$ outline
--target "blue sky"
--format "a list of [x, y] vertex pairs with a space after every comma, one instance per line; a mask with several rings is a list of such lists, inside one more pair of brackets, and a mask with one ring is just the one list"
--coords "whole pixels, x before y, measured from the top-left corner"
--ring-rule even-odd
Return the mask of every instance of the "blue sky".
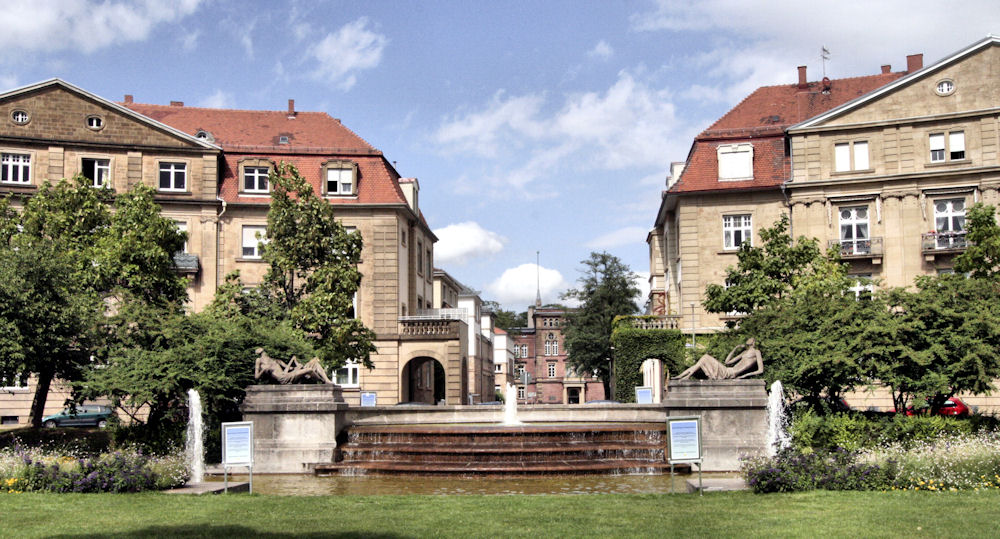
[[731, 0], [676, 2], [668, 0], [356, 2], [152, 1], [6, 0], [0, 7], [0, 91], [56, 76], [114, 101], [133, 93], [137, 102], [163, 104], [175, 99], [199, 106], [283, 110], [292, 97], [298, 110], [327, 111], [385, 153], [402, 175], [420, 179], [422, 209], [438, 237], [435, 265], [509, 308], [522, 310], [535, 298], [537, 250], [543, 302], [553, 302], [580, 277], [580, 262], [596, 249], [619, 256], [645, 281], [649, 268], [645, 236], [652, 225], [670, 162], [684, 160], [693, 137], [758, 86], [794, 82], [798, 65], [808, 65], [810, 81], [822, 78], [821, 46], [832, 52], [825, 68], [831, 78], [875, 74], [884, 63], [904, 70], [906, 54], [923, 53], [928, 64], [991, 33], [1000, 33], [1000, 10], [988, 1], [966, 1], [948, 8], [941, 1], [861, 2], [755, 2]]

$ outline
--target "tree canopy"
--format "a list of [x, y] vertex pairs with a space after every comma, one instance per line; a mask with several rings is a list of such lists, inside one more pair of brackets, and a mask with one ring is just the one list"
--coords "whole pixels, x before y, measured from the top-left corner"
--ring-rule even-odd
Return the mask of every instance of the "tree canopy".
[[638, 310], [635, 300], [640, 291], [635, 283], [635, 274], [618, 258], [605, 252], [592, 252], [589, 258], [582, 261], [584, 267], [583, 274], [578, 281], [579, 287], [566, 292], [562, 298], [575, 300], [580, 303], [579, 307], [567, 311], [565, 327], [563, 331], [568, 363], [578, 373], [596, 373], [605, 384], [605, 395], [611, 396], [609, 360], [612, 356], [611, 336], [616, 316], [636, 314]]
[[1000, 229], [995, 218], [996, 212], [994, 206], [977, 203], [969, 208], [966, 214], [966, 239], [968, 244], [965, 252], [956, 257], [955, 264], [955, 271], [963, 273], [969, 273], [973, 278], [1000, 279]]
[[483, 309], [491, 312], [495, 315], [495, 326], [506, 331], [512, 328], [527, 327], [527, 311], [518, 313], [514, 311], [503, 309], [499, 302], [493, 301], [483, 301]]

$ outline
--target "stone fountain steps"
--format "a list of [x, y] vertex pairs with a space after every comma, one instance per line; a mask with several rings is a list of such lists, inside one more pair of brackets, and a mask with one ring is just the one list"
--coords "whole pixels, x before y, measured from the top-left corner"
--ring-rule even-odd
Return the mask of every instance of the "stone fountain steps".
[[514, 426], [486, 425], [356, 425], [349, 429], [347, 442], [338, 448], [339, 462], [314, 466], [316, 473], [366, 474], [468, 474], [513, 475], [584, 473], [605, 474], [660, 473], [669, 466], [665, 462], [666, 432], [664, 423], [609, 423], [605, 424], [569, 424], [547, 425], [533, 424]]

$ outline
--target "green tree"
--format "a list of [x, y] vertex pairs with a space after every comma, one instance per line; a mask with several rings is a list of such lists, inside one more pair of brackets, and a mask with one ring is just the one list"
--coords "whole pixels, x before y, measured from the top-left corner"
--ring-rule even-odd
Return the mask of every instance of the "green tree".
[[318, 357], [327, 368], [339, 366], [349, 359], [359, 361], [372, 368], [370, 354], [376, 351], [373, 341], [376, 335], [354, 316], [353, 299], [359, 287], [362, 276], [358, 268], [362, 246], [361, 234], [350, 233], [336, 220], [333, 206], [315, 194], [309, 183], [299, 175], [294, 166], [282, 163], [269, 179], [272, 189], [267, 231], [267, 241], [263, 256], [269, 267], [262, 284], [263, 292], [282, 310], [286, 311], [291, 325], [314, 340]]
[[592, 252], [589, 258], [581, 262], [584, 266], [583, 275], [578, 281], [579, 288], [568, 290], [562, 297], [580, 302], [578, 309], [567, 310], [566, 325], [563, 331], [568, 363], [578, 373], [596, 372], [604, 384], [605, 395], [611, 398], [610, 377], [610, 360], [613, 356], [611, 338], [615, 316], [634, 314], [638, 312], [635, 300], [640, 291], [635, 283], [635, 274], [618, 258], [605, 252], [598, 253]]
[[996, 212], [994, 206], [978, 203], [970, 207], [966, 215], [967, 238], [968, 244], [966, 250], [955, 258], [955, 270], [962, 273], [969, 273], [971, 277], [994, 279], [1000, 278], [1000, 230], [995, 217]]
[[491, 312], [495, 315], [495, 326], [506, 331], [512, 328], [527, 327], [527, 312], [522, 312], [518, 313], [511, 310], [505, 310], [497, 301], [485, 301], [482, 308]]
[[711, 284], [707, 286], [704, 304], [707, 311], [715, 313], [740, 312], [749, 313], [787, 295], [797, 285], [797, 280], [811, 271], [810, 266], [823, 258], [822, 253], [815, 239], [800, 237], [794, 244], [788, 232], [789, 220], [787, 215], [783, 215], [771, 228], [760, 229], [762, 247], [751, 246], [749, 242], [744, 242], [737, 253], [738, 259], [737, 267], [727, 268], [726, 285]]

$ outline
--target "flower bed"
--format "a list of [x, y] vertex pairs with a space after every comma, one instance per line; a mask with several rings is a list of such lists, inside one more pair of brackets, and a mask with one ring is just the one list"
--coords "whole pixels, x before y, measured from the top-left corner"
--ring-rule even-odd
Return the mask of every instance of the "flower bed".
[[80, 457], [38, 449], [8, 448], [0, 451], [0, 493], [39, 492], [132, 492], [170, 488], [184, 484], [189, 477], [183, 456], [180, 452], [160, 457], [150, 457], [135, 449], [111, 452], [94, 457]]

